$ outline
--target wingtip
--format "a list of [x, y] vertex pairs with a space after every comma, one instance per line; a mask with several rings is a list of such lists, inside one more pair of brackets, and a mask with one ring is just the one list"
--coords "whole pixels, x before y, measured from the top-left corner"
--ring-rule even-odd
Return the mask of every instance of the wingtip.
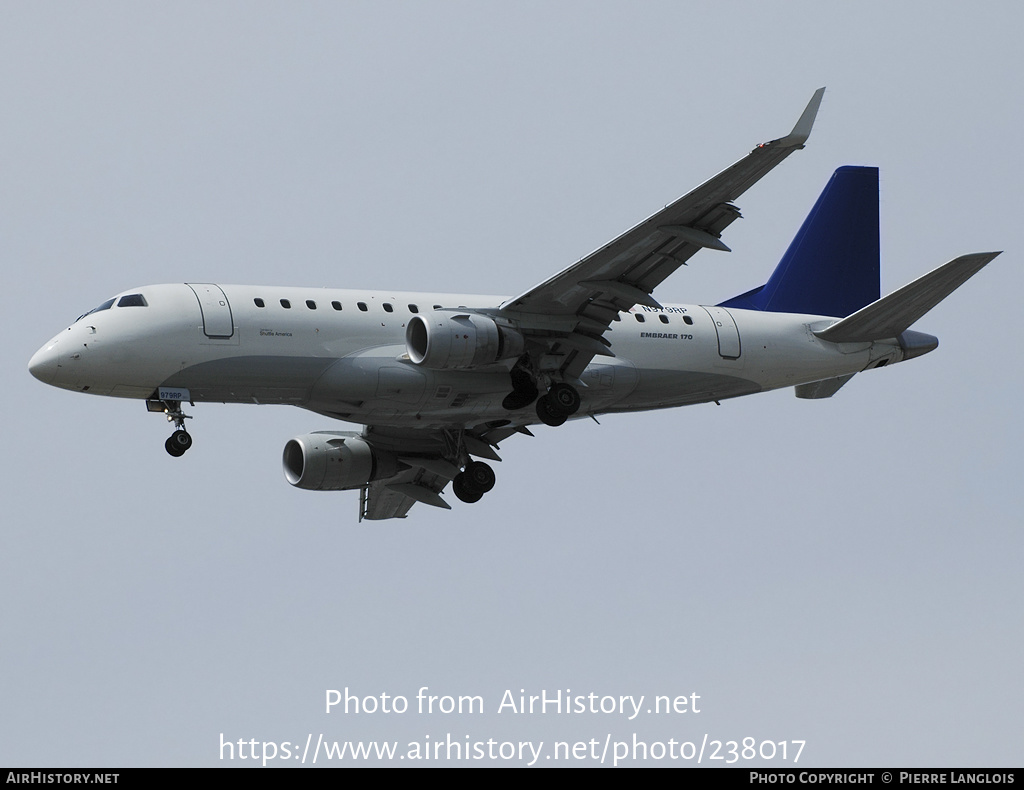
[[963, 255], [954, 260], [962, 265], [972, 265], [980, 268], [986, 265], [1004, 252], [1002, 251], [993, 251], [989, 252], [980, 252]]

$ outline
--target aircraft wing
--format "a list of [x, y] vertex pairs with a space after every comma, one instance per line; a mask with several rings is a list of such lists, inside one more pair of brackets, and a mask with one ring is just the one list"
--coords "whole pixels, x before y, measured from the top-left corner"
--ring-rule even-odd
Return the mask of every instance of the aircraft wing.
[[449, 431], [425, 430], [368, 426], [361, 437], [376, 448], [387, 450], [399, 458], [403, 469], [392, 477], [372, 481], [360, 490], [360, 520], [381, 520], [391, 518], [404, 518], [410, 509], [418, 502], [446, 509], [451, 507], [440, 495], [461, 469], [457, 462], [473, 456], [496, 461], [501, 460], [496, 451], [497, 443], [515, 433], [531, 435], [528, 429], [506, 425], [494, 426], [484, 424], [471, 430]]
[[371, 482], [361, 490], [360, 505], [360, 519], [377, 520], [392, 518], [404, 518], [414, 504], [423, 502], [450, 510], [450, 505], [439, 495], [451, 480], [445, 476], [431, 473], [421, 468], [413, 468], [398, 476], [388, 480]]
[[663, 281], [702, 248], [729, 251], [720, 238], [724, 229], [742, 214], [732, 202], [793, 152], [805, 147], [825, 89], [816, 91], [789, 135], [757, 146], [744, 158], [593, 253], [544, 282], [501, 305], [499, 313], [515, 320], [527, 331], [534, 325], [540, 330], [552, 329], [551, 317], [567, 319], [550, 338], [553, 353], [565, 355], [561, 370], [577, 378], [595, 354], [610, 353], [601, 349], [608, 344], [601, 336], [619, 312], [640, 304], [661, 308], [650, 294]]

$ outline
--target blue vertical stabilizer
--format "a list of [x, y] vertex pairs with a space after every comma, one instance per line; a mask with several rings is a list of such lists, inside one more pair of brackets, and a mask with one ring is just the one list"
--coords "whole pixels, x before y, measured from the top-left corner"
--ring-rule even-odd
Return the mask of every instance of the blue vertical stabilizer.
[[767, 283], [763, 286], [721, 303], [725, 307], [776, 312], [798, 313], [845, 317], [880, 298], [880, 271], [878, 193], [878, 168], [845, 166], [835, 172]]

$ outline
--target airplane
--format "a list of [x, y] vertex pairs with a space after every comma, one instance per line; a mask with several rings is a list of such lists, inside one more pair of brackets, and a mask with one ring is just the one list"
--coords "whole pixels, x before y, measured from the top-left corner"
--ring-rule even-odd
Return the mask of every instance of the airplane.
[[31, 374], [48, 385], [91, 394], [144, 400], [149, 411], [165, 414], [175, 428], [164, 447], [177, 458], [193, 445], [181, 404], [202, 402], [287, 404], [364, 427], [359, 431], [318, 430], [289, 440], [282, 451], [285, 477], [291, 485], [313, 491], [360, 490], [359, 519], [403, 518], [416, 502], [451, 509], [441, 494], [450, 482], [458, 500], [475, 503], [494, 487], [498, 444], [539, 424], [558, 427], [566, 420], [711, 402], [787, 387], [802, 399], [830, 398], [856, 374], [924, 355], [938, 347], [937, 338], [909, 327], [1000, 253], [991, 251], [960, 256], [883, 298], [879, 292], [878, 168], [847, 165], [836, 170], [767, 283], [716, 305], [662, 304], [651, 295], [657, 286], [701, 250], [728, 252], [721, 233], [741, 214], [733, 201], [808, 140], [825, 89], [817, 89], [789, 135], [756, 146], [748, 155], [580, 261], [515, 297], [186, 283], [152, 285], [124, 291], [88, 312], [38, 350], [28, 363]]

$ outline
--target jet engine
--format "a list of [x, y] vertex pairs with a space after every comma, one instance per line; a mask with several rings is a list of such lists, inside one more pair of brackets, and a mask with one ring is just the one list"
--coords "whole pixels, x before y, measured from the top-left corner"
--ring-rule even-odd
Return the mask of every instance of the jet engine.
[[455, 314], [436, 312], [414, 315], [408, 323], [406, 334], [407, 349], [410, 360], [417, 365], [436, 370], [465, 369], [488, 365], [502, 360], [520, 357], [525, 349], [525, 340], [518, 332], [487, 317], [473, 314]]
[[357, 435], [350, 433], [328, 432], [313, 432], [288, 441], [283, 451], [283, 465], [286, 479], [292, 485], [303, 489], [316, 491], [343, 490], [359, 488], [374, 480], [393, 476], [400, 470], [399, 460], [390, 453], [377, 450]]

